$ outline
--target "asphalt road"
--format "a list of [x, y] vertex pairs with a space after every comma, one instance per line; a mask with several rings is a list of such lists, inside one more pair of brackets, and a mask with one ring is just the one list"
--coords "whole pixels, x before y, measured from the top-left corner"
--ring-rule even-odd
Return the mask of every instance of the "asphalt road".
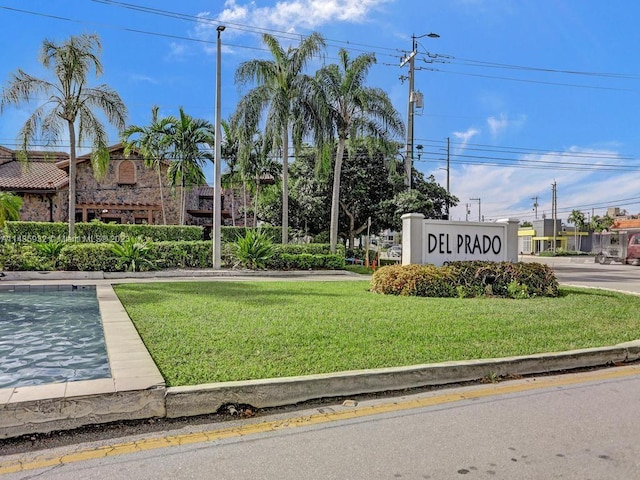
[[[565, 376], [537, 378], [443, 390], [390, 399], [366, 401], [354, 406], [333, 405], [263, 418], [207, 425], [151, 435], [128, 437], [109, 442], [96, 442], [39, 452], [22, 453], [23, 471], [6, 475], [6, 479], [158, 479], [462, 479], [640, 479], [640, 445], [637, 441], [640, 424], [640, 366], [615, 368]], [[0, 474], [7, 471], [6, 457], [0, 457]]]
[[[252, 418], [161, 424], [155, 429], [123, 429], [120, 434], [111, 429], [110, 439], [100, 440], [90, 434], [47, 447], [47, 442], [35, 442], [32, 449], [27, 442], [8, 453], [0, 442], [0, 477], [10, 479], [160, 479], [464, 479], [640, 479], [640, 415], [640, 366], [626, 366], [567, 375], [517, 379], [495, 384], [466, 386], [355, 402], [327, 401], [320, 405], [270, 413]], [[640, 268], [565, 260], [551, 265], [561, 283], [614, 289], [640, 293]]]

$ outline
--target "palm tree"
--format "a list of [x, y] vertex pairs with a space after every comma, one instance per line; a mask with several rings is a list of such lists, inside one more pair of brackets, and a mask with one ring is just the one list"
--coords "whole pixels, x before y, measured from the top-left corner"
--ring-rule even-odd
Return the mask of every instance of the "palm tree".
[[325, 45], [323, 38], [316, 32], [302, 40], [296, 48], [290, 47], [285, 51], [276, 38], [268, 34], [263, 34], [263, 42], [274, 59], [268, 60], [257, 59], [241, 63], [236, 72], [236, 82], [241, 85], [252, 82], [257, 85], [245, 95], [238, 104], [237, 117], [241, 128], [240, 132], [244, 136], [241, 148], [251, 149], [251, 137], [259, 124], [262, 113], [266, 112], [265, 137], [268, 143], [272, 143], [274, 150], [280, 149], [282, 159], [282, 243], [288, 243], [288, 171], [289, 135], [293, 135], [294, 150], [301, 144], [304, 126], [302, 122], [293, 122], [298, 102], [310, 83], [310, 77], [303, 74], [303, 70], [313, 57], [320, 54]]
[[133, 125], [129, 126], [121, 133], [121, 137], [124, 148], [124, 152], [126, 156], [130, 155], [132, 151], [137, 150], [142, 156], [146, 167], [156, 170], [158, 177], [163, 224], [166, 225], [166, 217], [163, 187], [164, 183], [162, 175], [162, 166], [167, 159], [169, 151], [167, 143], [167, 138], [171, 124], [168, 118], [158, 118], [158, 106], [152, 107], [152, 120], [150, 125], [145, 127]]
[[92, 146], [91, 164], [97, 177], [103, 175], [108, 167], [109, 158], [107, 134], [103, 125], [93, 112], [94, 107], [101, 110], [109, 122], [119, 130], [125, 127], [126, 108], [120, 96], [105, 84], [92, 88], [87, 85], [87, 75], [93, 70], [96, 76], [100, 76], [103, 70], [98, 55], [102, 47], [97, 35], [81, 34], [58, 44], [48, 40], [43, 41], [40, 57], [42, 65], [53, 72], [56, 82], [36, 78], [19, 69], [12, 77], [7, 87], [3, 90], [0, 105], [0, 113], [9, 104], [17, 106], [31, 101], [35, 97], [46, 97], [47, 101], [38, 107], [21, 128], [20, 132], [22, 159], [27, 158], [27, 146], [35, 141], [38, 137], [46, 139], [49, 145], [59, 142], [66, 126], [70, 146], [69, 163], [69, 236], [73, 238], [75, 227], [76, 184], [76, 144], [82, 144], [87, 136]]
[[[378, 88], [367, 87], [365, 83], [367, 74], [376, 60], [374, 54], [361, 54], [352, 61], [344, 48], [338, 52], [339, 64], [331, 64], [320, 69], [316, 74], [316, 86], [318, 90], [316, 98], [307, 104], [320, 106], [317, 117], [320, 121], [324, 121], [323, 131], [334, 139], [337, 135], [337, 141], [332, 192], [330, 230], [330, 248], [335, 254], [338, 235], [338, 220], [340, 204], [340, 187], [342, 164], [348, 144], [366, 135], [373, 141], [385, 145], [390, 143], [389, 135], [403, 135], [404, 126], [399, 114], [393, 106], [386, 92]], [[351, 150], [355, 150], [355, 144]]]
[[0, 229], [4, 226], [5, 221], [15, 220], [19, 220], [19, 213], [23, 203], [22, 198], [9, 192], [0, 192]]
[[[167, 135], [167, 144], [172, 151], [173, 159], [168, 171], [169, 182], [173, 189], [180, 185], [180, 225], [184, 225], [186, 205], [186, 189], [189, 187], [203, 185], [206, 180], [202, 169], [206, 160], [213, 160], [212, 150], [214, 145], [214, 137], [215, 133], [214, 126], [206, 120], [194, 118], [185, 113], [181, 106], [179, 112], [179, 117], [168, 117], [167, 120], [170, 124]], [[218, 196], [221, 192], [214, 192]]]
[[580, 245], [578, 242], [578, 232], [582, 230], [586, 226], [586, 222], [584, 213], [579, 210], [573, 209], [567, 221], [574, 224], [574, 247], [576, 251], [581, 251], [581, 235], [580, 238]]

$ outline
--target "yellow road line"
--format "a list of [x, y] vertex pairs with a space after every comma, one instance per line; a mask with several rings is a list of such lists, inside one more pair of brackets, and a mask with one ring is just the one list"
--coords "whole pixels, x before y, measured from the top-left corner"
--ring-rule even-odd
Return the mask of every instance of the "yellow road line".
[[640, 374], [640, 366], [631, 366], [622, 368], [555, 377], [544, 377], [516, 383], [512, 382], [492, 385], [459, 393], [445, 393], [424, 398], [354, 408], [345, 410], [246, 425], [194, 433], [143, 439], [138, 441], [117, 444], [83, 450], [59, 456], [50, 456], [46, 453], [29, 458], [24, 458], [0, 463], [0, 475], [67, 464], [94, 459], [158, 449], [174, 446], [206, 442], [251, 435], [286, 429], [316, 425], [325, 423], [364, 417], [450, 403], [465, 400], [523, 392], [532, 390], [573, 385], [584, 383], [634, 376]]

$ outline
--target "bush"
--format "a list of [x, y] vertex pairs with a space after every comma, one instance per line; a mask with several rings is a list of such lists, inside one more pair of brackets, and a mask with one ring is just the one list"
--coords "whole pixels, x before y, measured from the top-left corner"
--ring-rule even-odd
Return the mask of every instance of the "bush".
[[513, 298], [526, 298], [536, 296], [558, 297], [558, 283], [551, 269], [545, 265], [533, 263], [485, 262], [477, 261], [467, 261], [463, 262], [452, 262], [439, 268], [429, 265], [397, 265], [381, 267], [373, 275], [371, 282], [371, 291], [378, 293], [401, 295], [433, 297], [467, 297], [490, 296]]
[[276, 270], [317, 270], [321, 269], [332, 270], [345, 269], [345, 261], [344, 257], [340, 255], [300, 253], [299, 254], [277, 253], [265, 264], [266, 268]]
[[252, 229], [246, 231], [245, 236], [237, 239], [233, 246], [233, 251], [237, 264], [245, 268], [260, 269], [265, 268], [267, 263], [273, 255], [273, 247], [271, 238], [266, 235], [261, 229]]
[[86, 243], [78, 243], [68, 242], [62, 250], [58, 258], [58, 265], [61, 270], [72, 271], [102, 271], [111, 272], [118, 271], [118, 258], [111, 250], [112, 245], [107, 243], [100, 243], [96, 244]]
[[[211, 268], [213, 264], [213, 259], [212, 245], [211, 241], [182, 241], [180, 242], [158, 242], [150, 244], [151, 259], [152, 257], [159, 268], [171, 269], [178, 268]], [[224, 258], [224, 247], [222, 256]]]
[[6, 245], [3, 250], [2, 263], [3, 269], [9, 271], [48, 271], [54, 269], [54, 263], [44, 254], [38, 251], [35, 247], [28, 245], [21, 246], [17, 245]]
[[155, 263], [151, 258], [151, 253], [149, 250], [149, 242], [145, 241], [142, 237], [130, 237], [125, 239], [122, 243], [115, 243], [111, 245], [111, 252], [118, 258], [117, 266], [118, 270], [124, 267], [124, 270], [129, 272], [144, 271], [155, 269]]
[[378, 269], [374, 273], [371, 282], [371, 291], [378, 293], [408, 296], [439, 297], [452, 297], [456, 294], [453, 280], [449, 269], [445, 267], [438, 268], [432, 265], [389, 265]]
[[[75, 236], [75, 241], [86, 243], [101, 243], [117, 241], [124, 235], [128, 237], [142, 237], [151, 241], [195, 241], [202, 240], [203, 232], [202, 227], [196, 226], [152, 225], [116, 224], [107, 224], [97, 221], [86, 223], [76, 223]], [[3, 232], [4, 240], [12, 243], [47, 242], [64, 241], [68, 240], [68, 224], [60, 222], [6, 222]]]

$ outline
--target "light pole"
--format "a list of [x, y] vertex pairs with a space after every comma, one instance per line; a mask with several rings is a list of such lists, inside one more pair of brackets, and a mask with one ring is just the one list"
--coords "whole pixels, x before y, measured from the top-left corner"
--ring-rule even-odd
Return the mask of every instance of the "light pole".
[[481, 222], [481, 198], [479, 197], [475, 198], [470, 198], [470, 201], [477, 201], [478, 203], [478, 222]]
[[408, 78], [409, 82], [407, 122], [406, 149], [404, 162], [405, 176], [405, 185], [409, 191], [411, 188], [411, 180], [413, 153], [414, 114], [416, 97], [414, 89], [415, 61], [415, 57], [417, 54], [417, 39], [425, 37], [434, 38], [439, 38], [439, 35], [435, 33], [429, 33], [418, 36], [412, 35], [412, 50], [406, 58], [400, 64], [401, 67], [409, 62], [409, 74]]
[[219, 25], [217, 28], [217, 49], [216, 72], [216, 89], [215, 112], [215, 130], [214, 171], [213, 219], [213, 269], [221, 269], [221, 203], [222, 199], [221, 184], [221, 128], [221, 33], [225, 30], [225, 26]]

